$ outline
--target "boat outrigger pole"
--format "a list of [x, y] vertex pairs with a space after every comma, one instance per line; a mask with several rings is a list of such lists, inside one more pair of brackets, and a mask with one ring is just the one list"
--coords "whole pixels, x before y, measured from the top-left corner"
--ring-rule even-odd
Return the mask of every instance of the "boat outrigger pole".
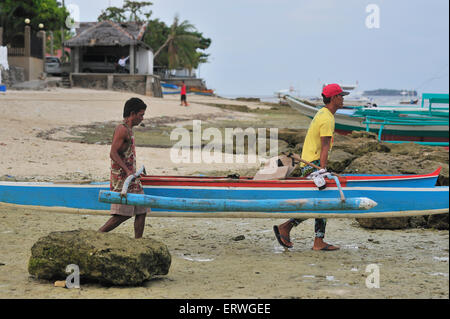
[[253, 200], [220, 199], [216, 198], [203, 199], [193, 198], [164, 197], [160, 196], [137, 194], [128, 193], [125, 199], [121, 193], [109, 191], [99, 191], [99, 202], [149, 207], [163, 209], [180, 211], [221, 212], [284, 212], [307, 211], [353, 210], [367, 210], [377, 206], [376, 202], [366, 197], [361, 197], [347, 198], [345, 202], [338, 198], [319, 198], [297, 199], [275, 199]]
[[99, 191], [99, 202], [148, 207], [162, 209], [181, 211], [214, 212], [285, 212], [308, 211], [350, 210], [367, 210], [376, 206], [377, 202], [365, 197], [358, 197], [345, 199], [341, 192], [341, 199], [329, 198], [286, 199], [243, 200], [241, 199], [228, 199], [210, 198], [206, 199], [192, 198], [166, 197], [150, 195], [127, 193], [128, 187], [132, 180], [140, 176], [145, 170], [144, 165], [136, 173], [127, 177], [124, 183], [121, 193], [109, 191]]
[[244, 200], [210, 198], [206, 199], [190, 198], [167, 197], [148, 195], [127, 193], [128, 187], [131, 181], [141, 175], [145, 170], [144, 166], [134, 174], [128, 176], [124, 183], [121, 193], [108, 191], [100, 191], [99, 198], [99, 202], [139, 206], [171, 210], [185, 211], [234, 212], [284, 212], [307, 211], [346, 210], [367, 210], [376, 206], [378, 204], [371, 199], [364, 197], [349, 198], [345, 200], [341, 199], [327, 198], [289, 199]]

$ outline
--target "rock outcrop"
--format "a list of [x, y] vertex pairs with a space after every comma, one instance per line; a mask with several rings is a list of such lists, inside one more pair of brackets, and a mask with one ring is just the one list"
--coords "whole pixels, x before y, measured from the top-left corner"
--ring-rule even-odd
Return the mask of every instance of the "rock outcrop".
[[440, 230], [448, 230], [449, 228], [449, 215], [448, 213], [446, 214], [442, 214], [432, 215], [428, 217], [427, 226], [427, 227], [432, 228], [434, 228]]
[[385, 218], [358, 218], [356, 219], [360, 226], [370, 229], [389, 229], [393, 230], [398, 229], [412, 228], [423, 227], [427, 226], [427, 220], [426, 216], [414, 216], [412, 217], [407, 217]]
[[24, 68], [20, 67], [13, 66], [9, 66], [9, 70], [5, 70], [2, 66], [1, 69], [1, 83], [7, 85], [5, 86], [10, 87], [18, 83], [24, 82], [25, 77], [25, 73]]
[[166, 245], [150, 238], [134, 239], [122, 234], [112, 233], [102, 233], [90, 230], [76, 230], [72, 231], [54, 232], [40, 239], [32, 246], [28, 269], [29, 273], [39, 279], [64, 279], [69, 275], [65, 272], [67, 265], [74, 264], [80, 268], [80, 282], [97, 282], [109, 285], [138, 285], [158, 275], [167, 275], [171, 262], [171, 256]]

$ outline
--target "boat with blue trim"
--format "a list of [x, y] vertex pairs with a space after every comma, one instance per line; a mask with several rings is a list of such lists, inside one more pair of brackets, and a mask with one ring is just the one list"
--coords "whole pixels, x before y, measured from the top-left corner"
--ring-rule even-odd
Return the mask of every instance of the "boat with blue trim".
[[[341, 175], [335, 179], [327, 179], [327, 188], [319, 191], [313, 181], [305, 178], [288, 178], [284, 180], [255, 180], [251, 177], [229, 177], [179, 176], [150, 176], [144, 175], [140, 177], [146, 196], [154, 203], [150, 216], [189, 217], [283, 218], [290, 217], [306, 218], [317, 217], [342, 217], [346, 218], [365, 217], [396, 217], [445, 213], [449, 211], [449, 186], [435, 186], [441, 168], [429, 174], [412, 175]], [[108, 211], [111, 202], [99, 202], [99, 193], [109, 192], [109, 183], [72, 184], [66, 183], [0, 182], [0, 202], [18, 205], [42, 206], [59, 210], [62, 206], [79, 212], [90, 211]], [[361, 206], [361, 198], [367, 203]], [[145, 199], [138, 196], [138, 202]]]
[[[340, 109], [334, 114], [336, 132], [343, 134], [347, 134], [353, 131], [365, 131], [377, 133], [379, 141], [395, 143], [402, 142], [414, 142], [419, 144], [439, 146], [449, 146], [449, 140], [448, 95], [436, 94], [423, 94], [422, 106], [413, 108], [391, 107], [377, 107], [373, 108], [365, 107], [357, 107]], [[285, 95], [284, 98], [291, 107], [308, 117], [312, 119], [320, 108], [316, 106], [310, 105], [299, 99], [289, 95]], [[424, 104], [425, 99], [429, 100], [428, 106]], [[447, 103], [446, 108], [441, 105]], [[441, 106], [432, 106], [438, 104]]]

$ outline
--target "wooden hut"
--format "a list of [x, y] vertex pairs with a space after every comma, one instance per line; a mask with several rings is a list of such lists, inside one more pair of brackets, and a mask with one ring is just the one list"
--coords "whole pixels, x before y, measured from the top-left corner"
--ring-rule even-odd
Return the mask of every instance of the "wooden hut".
[[153, 74], [153, 52], [151, 48], [142, 41], [148, 24], [142, 24], [133, 22], [121, 23], [117, 23], [110, 21], [103, 21], [101, 22], [90, 22], [80, 23], [80, 27], [76, 29], [76, 36], [65, 42], [65, 46], [70, 47], [72, 51], [72, 72], [77, 73], [91, 72], [96, 73], [115, 73], [114, 67], [117, 67], [118, 60], [122, 57], [129, 57], [128, 68], [130, 74]]

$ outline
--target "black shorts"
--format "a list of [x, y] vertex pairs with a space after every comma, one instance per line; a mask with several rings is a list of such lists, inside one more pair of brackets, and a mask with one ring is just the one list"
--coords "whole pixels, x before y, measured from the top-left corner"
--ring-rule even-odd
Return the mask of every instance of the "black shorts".
[[186, 96], [187, 95], [183, 94], [181, 96], [181, 101], [186, 101]]

